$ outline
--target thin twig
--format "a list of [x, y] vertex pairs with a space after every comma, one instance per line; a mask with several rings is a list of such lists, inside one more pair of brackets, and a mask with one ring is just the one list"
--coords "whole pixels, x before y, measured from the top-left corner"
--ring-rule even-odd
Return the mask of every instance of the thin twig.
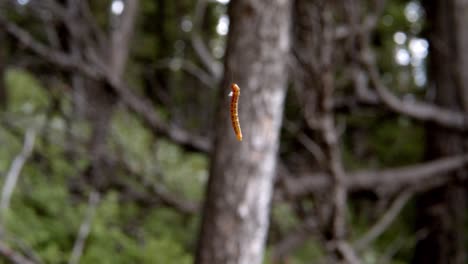
[[371, 50], [371, 48], [366, 46], [362, 54], [361, 62], [369, 75], [370, 80], [374, 87], [379, 97], [385, 105], [393, 111], [421, 121], [430, 121], [444, 127], [456, 129], [464, 131], [468, 130], [468, 115], [462, 112], [446, 109], [426, 102], [418, 101], [406, 101], [399, 98], [392, 93], [384, 84], [378, 71], [378, 68], [375, 62], [375, 56]]
[[205, 67], [208, 69], [215, 80], [220, 80], [222, 76], [223, 69], [221, 65], [212, 55], [207, 46], [204, 42], [200, 34], [201, 25], [206, 9], [207, 0], [198, 0], [196, 5], [194, 17], [193, 21], [194, 27], [191, 37], [191, 42], [194, 49], [197, 55]]
[[6, 176], [5, 184], [4, 184], [1, 197], [0, 205], [0, 209], [2, 213], [9, 207], [11, 196], [16, 185], [18, 178], [23, 167], [28, 157], [31, 155], [33, 148], [35, 140], [36, 134], [34, 130], [30, 129], [25, 133], [24, 143], [23, 147], [21, 151], [15, 158]]
[[284, 119], [283, 123], [284, 127], [291, 133], [296, 135], [297, 139], [313, 156], [316, 159], [317, 163], [323, 166], [325, 163], [325, 158], [326, 160], [325, 154], [318, 144], [302, 131], [297, 131], [300, 129], [295, 128], [293, 122]]
[[203, 69], [191, 61], [186, 59], [178, 58], [169, 58], [158, 61], [156, 68], [182, 69], [183, 70], [190, 74], [194, 77], [198, 79], [205, 85], [211, 88], [215, 87], [218, 81], [211, 75]]
[[383, 233], [384, 233], [393, 222], [399, 214], [407, 202], [412, 196], [412, 192], [408, 190], [405, 190], [394, 200], [390, 207], [380, 219], [359, 239], [354, 243], [354, 247], [358, 250], [363, 250], [366, 248], [376, 239]]
[[86, 240], [90, 232], [92, 222], [95, 215], [96, 209], [100, 199], [99, 193], [95, 191], [92, 191], [89, 196], [88, 207], [86, 215], [80, 227], [77, 238], [76, 238], [68, 264], [75, 264], [79, 263], [79, 261], [82, 255]]
[[75, 59], [70, 55], [58, 50], [52, 48], [42, 43], [36, 39], [28, 32], [23, 29], [17, 25], [9, 21], [4, 17], [0, 13], [0, 26], [4, 27], [7, 33], [9, 34], [19, 41], [19, 43], [23, 45], [41, 57], [52, 63], [53, 63], [65, 69], [72, 70], [77, 70], [83, 73], [93, 79], [99, 79], [103, 74], [95, 67], [93, 67], [83, 61]]
[[[345, 180], [347, 187], [351, 190], [371, 190], [375, 191], [379, 190], [398, 189], [404, 187], [414, 188], [418, 193], [444, 184], [452, 180], [450, 177], [440, 177], [444, 174], [460, 168], [468, 164], [468, 155], [455, 155], [450, 157], [446, 157], [435, 160], [413, 165], [377, 170], [366, 170], [349, 173]], [[317, 173], [315, 174], [308, 174], [298, 177], [282, 177], [286, 191], [288, 197], [292, 199], [309, 194], [315, 191], [330, 187], [332, 183], [329, 175], [325, 173]]]
[[345, 240], [340, 240], [342, 241], [338, 241], [336, 245], [337, 251], [341, 254], [343, 259], [347, 262], [344, 263], [351, 264], [360, 264], [361, 262], [354, 248]]
[[208, 138], [191, 134], [189, 131], [176, 127], [167, 125], [164, 121], [154, 109], [150, 100], [142, 97], [133, 92], [134, 90], [127, 86], [122, 79], [113, 77], [108, 69], [107, 65], [96, 55], [91, 63], [75, 59], [70, 55], [53, 49], [45, 45], [33, 38], [33, 36], [23, 29], [12, 23], [7, 20], [0, 14], [0, 26], [5, 26], [7, 32], [32, 51], [49, 62], [57, 66], [67, 70], [75, 70], [94, 80], [103, 80], [108, 83], [113, 90], [117, 93], [124, 104], [133, 112], [141, 117], [145, 123], [154, 133], [158, 133], [188, 149], [208, 153], [211, 149], [211, 143]]
[[272, 259], [274, 263], [279, 263], [280, 260], [286, 257], [291, 254], [291, 252], [300, 246], [311, 237], [314, 233], [318, 233], [318, 224], [314, 215], [313, 217], [309, 217], [303, 220], [302, 224], [293, 231], [286, 235], [282, 240], [275, 244], [272, 248]]
[[17, 264], [35, 264], [37, 263], [33, 261], [24, 256], [20, 253], [14, 250], [2, 241], [0, 241], [0, 255], [7, 259], [12, 263]]

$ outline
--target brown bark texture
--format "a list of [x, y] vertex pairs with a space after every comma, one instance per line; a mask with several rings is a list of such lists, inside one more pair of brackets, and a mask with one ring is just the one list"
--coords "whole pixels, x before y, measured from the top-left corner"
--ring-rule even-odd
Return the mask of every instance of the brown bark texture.
[[[257, 264], [262, 262], [265, 242], [269, 223], [269, 213], [277, 156], [278, 145], [287, 81], [287, 63], [290, 41], [291, 1], [279, 0], [235, 0], [229, 5], [230, 25], [225, 63], [225, 76], [221, 91], [219, 108], [216, 126], [216, 136], [203, 215], [203, 219], [195, 263], [215, 264], [220, 263]], [[239, 116], [243, 134], [243, 141], [237, 141], [229, 118], [229, 85], [231, 81], [237, 83], [240, 88]]]
[[[468, 22], [468, 2], [455, 0], [444, 1], [440, 0], [429, 0], [423, 2], [427, 11], [429, 26], [429, 39], [431, 48], [429, 69], [430, 83], [429, 92], [433, 94], [434, 103], [443, 107], [464, 112], [468, 112], [468, 75], [466, 71], [466, 65], [468, 65], [468, 53], [466, 49], [468, 42], [468, 32], [465, 27]], [[456, 183], [425, 193], [419, 197], [417, 204], [417, 229], [426, 234], [417, 244], [413, 263], [446, 263], [461, 264], [467, 262], [466, 233], [460, 231], [466, 229], [467, 213], [467, 188], [460, 184]], [[427, 146], [426, 157], [430, 159], [465, 153], [467, 148], [466, 134], [449, 130], [433, 125], [427, 125]], [[444, 177], [458, 178], [466, 181], [467, 173], [466, 168], [444, 175]]]
[[[105, 81], [97, 81], [75, 74], [73, 80], [75, 95], [75, 102], [78, 112], [82, 112], [85, 109], [86, 116], [91, 126], [91, 136], [89, 146], [89, 150], [91, 158], [91, 166], [87, 173], [92, 184], [98, 188], [105, 188], [111, 177], [115, 174], [114, 165], [108, 158], [108, 138], [110, 131], [110, 127], [117, 99], [115, 94]], [[112, 16], [110, 38], [104, 43], [99, 43], [95, 46], [109, 47], [109, 50], [100, 51], [108, 56], [102, 60], [110, 78], [117, 80], [121, 80], [125, 72], [125, 67], [128, 59], [131, 40], [138, 12], [138, 0], [127, 0], [125, 3], [125, 11], [119, 16]], [[80, 42], [72, 38], [72, 51], [79, 55], [85, 47], [73, 46], [73, 45]], [[91, 47], [95, 49], [99, 51], [99, 47]], [[73, 8], [74, 3], [69, 6]]]

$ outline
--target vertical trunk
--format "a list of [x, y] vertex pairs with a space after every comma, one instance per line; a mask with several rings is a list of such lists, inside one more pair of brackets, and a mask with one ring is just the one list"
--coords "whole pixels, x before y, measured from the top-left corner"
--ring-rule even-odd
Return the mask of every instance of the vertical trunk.
[[[277, 0], [237, 0], [231, 2], [229, 7], [230, 27], [225, 65], [225, 78], [222, 89], [217, 124], [215, 148], [213, 155], [196, 260], [196, 263], [223, 264], [235, 263], [244, 264], [258, 264], [262, 261], [269, 221], [269, 212], [281, 121], [286, 88], [287, 75], [286, 65], [290, 42], [290, 11], [291, 1]], [[239, 108], [240, 122], [244, 138], [242, 142], [237, 141], [229, 120], [229, 104], [227, 96], [230, 80], [238, 83], [241, 89]]]
[[[72, 78], [75, 93], [74, 96], [76, 109], [78, 113], [84, 113], [91, 126], [91, 135], [89, 147], [89, 151], [91, 159], [91, 167], [88, 173], [89, 178], [92, 185], [97, 188], [105, 187], [109, 177], [113, 175], [113, 166], [109, 162], [107, 152], [107, 141], [116, 100], [115, 96], [111, 89], [103, 82], [87, 79], [82, 76], [75, 74]], [[109, 50], [102, 51], [97, 47], [92, 47], [104, 54], [101, 58], [106, 63], [108, 71], [112, 79], [117, 80], [122, 79], [128, 58], [130, 44], [138, 10], [138, 0], [126, 0], [124, 12], [121, 15], [112, 17], [112, 22], [109, 43], [96, 43], [100, 47], [109, 47]], [[80, 46], [81, 41], [72, 38], [70, 45], [74, 56], [80, 56], [84, 51], [88, 47]], [[83, 19], [80, 14], [75, 12], [79, 11], [79, 2], [74, 0], [69, 2], [70, 14], [76, 16], [76, 19]]]
[[131, 41], [136, 19], [138, 8], [138, 0], [125, 0], [125, 8], [124, 12], [119, 19], [115, 21], [114, 29], [111, 35], [111, 50], [110, 54], [109, 63], [111, 70], [112, 77], [115, 79], [119, 79], [124, 72], [125, 67], [128, 57], [129, 52], [129, 48]]
[[[468, 39], [468, 32], [465, 27], [468, 22], [468, 2], [455, 0], [429, 0], [424, 2], [427, 12], [430, 25], [429, 38], [431, 46], [430, 57], [430, 67], [431, 87], [435, 95], [434, 102], [444, 107], [468, 112], [468, 76], [465, 69], [468, 64], [468, 56], [466, 50]], [[413, 263], [452, 263], [457, 264], [466, 263], [467, 259], [466, 252], [465, 229], [467, 205], [466, 189], [460, 184], [452, 184], [424, 194], [418, 199], [417, 229], [426, 231], [427, 235], [418, 242]], [[432, 125], [428, 125], [427, 132], [427, 158], [432, 159], [444, 156], [460, 154], [466, 151], [466, 137], [459, 133], [451, 131]], [[445, 177], [454, 177], [466, 175], [466, 168]]]

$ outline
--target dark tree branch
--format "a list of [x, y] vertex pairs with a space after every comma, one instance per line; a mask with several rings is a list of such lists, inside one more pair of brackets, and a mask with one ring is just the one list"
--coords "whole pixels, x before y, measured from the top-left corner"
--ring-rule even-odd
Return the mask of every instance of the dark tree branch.
[[0, 213], [2, 216], [9, 207], [10, 203], [11, 196], [16, 185], [19, 176], [22, 169], [28, 158], [32, 153], [35, 141], [36, 133], [32, 128], [25, 133], [23, 147], [21, 151], [15, 158], [12, 163], [10, 168], [5, 177], [5, 181], [3, 187], [1, 196], [0, 207], [1, 212]]
[[84, 219], [81, 225], [72, 251], [71, 256], [67, 264], [78, 264], [82, 255], [86, 240], [89, 234], [91, 229], [91, 225], [100, 199], [100, 194], [94, 191], [89, 194], [88, 208]]
[[[120, 165], [126, 174], [129, 175], [143, 185], [144, 188], [149, 195], [157, 200], [164, 205], [173, 208], [179, 212], [187, 215], [191, 215], [199, 211], [199, 206], [200, 207], [198, 203], [187, 200], [181, 197], [174, 193], [172, 193], [160, 183], [153, 182], [146, 178], [143, 173], [137, 171], [128, 163], [128, 159], [123, 158], [114, 156], [112, 157], [109, 156], [108, 159], [111, 160]], [[119, 179], [114, 179], [111, 185], [129, 189], [129, 187]], [[138, 200], [152, 200], [148, 196], [143, 194], [139, 196]], [[162, 171], [157, 170], [156, 174], [162, 174]], [[137, 190], [131, 190], [134, 193], [139, 191]]]
[[134, 26], [138, 12], [138, 0], [127, 0], [125, 3], [125, 8], [123, 13], [117, 18], [114, 17], [114, 25], [112, 25], [111, 38], [111, 42], [109, 61], [110, 70], [109, 71], [110, 76], [114, 79], [120, 78], [124, 73], [126, 63], [127, 64], [129, 53], [129, 47], [131, 44], [132, 36], [134, 30]]
[[[348, 174], [346, 178], [346, 184], [350, 190], [368, 190], [377, 192], [381, 191], [384, 192], [397, 190], [405, 186], [415, 188], [419, 192], [440, 186], [454, 180], [449, 177], [441, 177], [447, 173], [458, 169], [468, 164], [468, 155], [461, 155], [459, 156], [448, 157], [419, 164], [390, 169], [385, 169], [378, 171], [367, 170]], [[284, 186], [285, 196], [291, 199], [306, 195], [310, 193], [324, 189], [331, 185], [331, 180], [327, 174], [318, 174], [302, 176], [297, 178], [291, 177], [282, 177]]]
[[301, 245], [310, 238], [311, 235], [315, 233], [319, 234], [318, 226], [315, 217], [311, 217], [304, 219], [300, 226], [299, 226], [293, 231], [288, 234], [280, 241], [272, 246], [272, 257], [273, 263], [280, 263], [281, 260], [290, 255], [291, 255], [292, 251]]
[[89, 65], [84, 62], [74, 58], [67, 54], [47, 46], [38, 41], [26, 31], [19, 27], [13, 23], [7, 20], [0, 14], [0, 25], [4, 27], [8, 34], [9, 34], [19, 41], [20, 43], [35, 53], [49, 62], [65, 69], [66, 70], [75, 70], [79, 71], [93, 79], [99, 79], [100, 73], [96, 68]]
[[377, 222], [360, 238], [356, 242], [355, 240], [354, 246], [356, 250], [361, 251], [365, 249], [376, 239], [388, 229], [388, 228], [393, 222], [411, 197], [412, 196], [412, 192], [408, 190], [405, 190], [395, 199], [389, 208]]
[[202, 20], [204, 17], [206, 9], [207, 0], [198, 0], [196, 7], [193, 21], [194, 29], [191, 36], [191, 42], [194, 49], [197, 55], [203, 64], [209, 71], [215, 80], [220, 80], [222, 76], [223, 69], [221, 63], [220, 63], [214, 59], [206, 44], [204, 42], [200, 34]]
[[36, 262], [26, 257], [20, 253], [14, 250], [2, 241], [0, 241], [0, 255], [2, 256], [8, 260], [12, 263], [17, 264], [36, 264]]
[[121, 80], [112, 75], [100, 58], [94, 55], [93, 64], [87, 63], [62, 52], [53, 49], [46, 46], [33, 38], [30, 34], [14, 24], [8, 21], [0, 15], [0, 25], [6, 26], [7, 32], [14, 37], [29, 49], [49, 62], [67, 70], [75, 70], [80, 72], [91, 79], [100, 80], [105, 80], [110, 86], [119, 96], [123, 103], [132, 111], [141, 117], [146, 125], [155, 133], [163, 136], [190, 150], [195, 150], [207, 153], [211, 150], [211, 142], [206, 138], [193, 135], [181, 128], [168, 126], [159, 116], [155, 110], [151, 102], [145, 98], [139, 96]]
[[374, 55], [371, 50], [366, 44], [362, 54], [361, 62], [369, 75], [370, 81], [376, 90], [377, 94], [384, 104], [395, 112], [402, 114], [421, 121], [427, 121], [432, 122], [444, 127], [465, 131], [468, 130], [468, 115], [461, 112], [459, 112], [440, 107], [429, 103], [418, 101], [405, 101], [392, 94], [382, 81], [375, 60]]
[[362, 263], [357, 254], [352, 246], [348, 241], [344, 240], [340, 240], [336, 241], [332, 241], [329, 246], [332, 248], [336, 248], [337, 251], [341, 254], [341, 258], [345, 260], [347, 264], [358, 264]]
[[164, 68], [177, 69], [179, 68], [185, 71], [201, 81], [205, 85], [211, 88], [214, 88], [218, 81], [218, 80], [201, 68], [194, 63], [190, 61], [185, 59], [173, 58], [170, 58], [159, 61], [155, 66], [159, 68]]

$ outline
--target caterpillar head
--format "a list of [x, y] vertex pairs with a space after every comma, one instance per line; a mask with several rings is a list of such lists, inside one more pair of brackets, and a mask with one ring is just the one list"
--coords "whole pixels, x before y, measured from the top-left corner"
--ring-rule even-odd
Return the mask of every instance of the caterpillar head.
[[231, 89], [233, 93], [241, 92], [240, 91], [240, 89], [238, 85], [234, 83], [231, 85]]

